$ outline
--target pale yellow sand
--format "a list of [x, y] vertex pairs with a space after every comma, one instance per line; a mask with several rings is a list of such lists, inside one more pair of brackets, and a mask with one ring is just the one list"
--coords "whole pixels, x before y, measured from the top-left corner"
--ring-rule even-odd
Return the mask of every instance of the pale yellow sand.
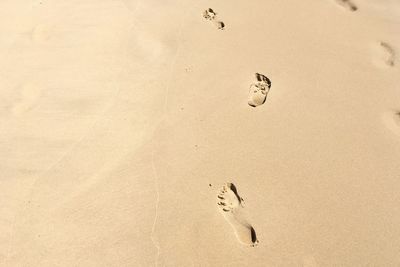
[[[400, 109], [400, 73], [399, 69], [400, 33], [400, 3], [396, 0], [353, 0], [355, 11], [338, 0], [222, 1], [166, 0], [88, 0], [50, 1], [2, 0], [0, 4], [0, 98], [0, 266], [400, 266], [400, 119], [396, 114]], [[242, 244], [217, 205], [218, 190], [228, 182], [233, 182], [246, 202], [246, 219], [257, 232], [258, 245], [253, 247]], [[266, 102], [254, 108], [248, 105], [249, 91], [256, 71], [265, 75], [273, 82]], [[201, 14], [207, 7], [216, 10], [218, 21], [208, 22]]]

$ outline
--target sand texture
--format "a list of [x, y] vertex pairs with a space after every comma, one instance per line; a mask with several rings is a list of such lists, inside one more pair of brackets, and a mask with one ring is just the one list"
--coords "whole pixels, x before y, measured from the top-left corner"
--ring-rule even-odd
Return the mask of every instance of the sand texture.
[[400, 266], [400, 0], [206, 0], [1, 0], [0, 9], [0, 266], [186, 266]]

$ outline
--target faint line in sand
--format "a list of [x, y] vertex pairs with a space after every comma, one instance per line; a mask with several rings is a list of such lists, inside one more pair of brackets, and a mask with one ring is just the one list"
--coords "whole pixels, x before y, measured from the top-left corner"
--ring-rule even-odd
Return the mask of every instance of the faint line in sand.
[[[155, 266], [158, 266], [158, 262], [160, 254], [160, 246], [158, 241], [155, 237], [155, 230], [157, 222], [158, 216], [158, 209], [160, 200], [158, 174], [157, 169], [154, 162], [154, 145], [152, 151], [152, 160], [151, 160], [155, 186], [156, 194], [155, 215], [152, 227], [151, 236], [152, 243], [153, 243], [157, 250], [155, 262]], [[177, 38], [178, 43], [176, 51], [174, 56], [171, 61], [168, 80], [164, 90], [165, 94], [163, 110], [163, 118], [160, 122], [165, 119], [167, 107], [169, 91], [170, 84], [172, 79], [172, 75], [175, 68], [176, 63], [179, 53], [182, 41], [181, 38], [183, 28], [185, 19], [185, 16], [183, 16], [180, 26], [179, 31]]]
[[159, 192], [158, 177], [157, 169], [156, 169], [154, 161], [154, 148], [152, 151], [152, 168], [154, 176], [155, 187], [156, 191], [156, 198], [155, 211], [155, 215], [152, 227], [151, 235], [151, 239], [153, 243], [157, 250], [157, 253], [155, 262], [155, 266], [158, 266], [158, 261], [160, 253], [160, 248], [158, 240], [156, 241], [154, 234], [155, 234], [155, 229], [158, 216], [158, 211], [160, 196]]

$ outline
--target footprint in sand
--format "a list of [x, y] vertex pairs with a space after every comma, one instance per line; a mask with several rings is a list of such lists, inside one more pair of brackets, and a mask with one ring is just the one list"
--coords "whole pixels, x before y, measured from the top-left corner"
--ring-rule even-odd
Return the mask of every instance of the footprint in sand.
[[222, 30], [225, 28], [225, 24], [221, 21], [213, 21], [214, 25], [219, 29]]
[[240, 243], [251, 246], [256, 246], [259, 241], [257, 240], [256, 233], [254, 229], [251, 225], [246, 219], [243, 213], [244, 203], [243, 199], [239, 195], [237, 189], [233, 183], [228, 183], [224, 185], [217, 196], [218, 200], [218, 204], [221, 212], [233, 229], [236, 236]]
[[135, 12], [137, 7], [138, 7], [139, 1], [140, 0], [122, 0], [122, 2], [129, 11], [134, 12]]
[[271, 81], [266, 76], [262, 74], [256, 73], [255, 75], [256, 81], [257, 79], [256, 83], [251, 84], [249, 90], [248, 100], [248, 104], [252, 107], [256, 107], [265, 103], [268, 93], [271, 87]]
[[204, 11], [203, 12], [203, 17], [207, 20], [212, 22], [218, 29], [222, 30], [226, 27], [225, 26], [224, 22], [217, 20], [217, 14], [213, 9], [209, 8]]
[[23, 85], [22, 85], [20, 89], [21, 91], [20, 96], [20, 100], [13, 106], [11, 111], [14, 115], [18, 116], [34, 108], [42, 94], [42, 90], [39, 86], [35, 84], [28, 83]]
[[215, 14], [217, 13], [212, 10], [214, 9], [209, 8], [204, 11], [203, 12], [203, 16], [206, 20], [210, 20], [211, 21], [215, 19], [217, 14]]
[[40, 23], [26, 30], [21, 32], [21, 36], [22, 36], [27, 39], [33, 43], [41, 45], [42, 44], [44, 44], [51, 39], [53, 30], [52, 31], [53, 27], [47, 24], [44, 24]]
[[383, 120], [383, 122], [389, 130], [390, 130], [395, 134], [399, 135], [400, 137], [400, 108], [399, 110], [395, 110], [389, 111], [383, 114], [382, 118]]
[[302, 266], [305, 267], [318, 267], [318, 265], [314, 256], [310, 255], [308, 255], [303, 257], [303, 262]]
[[389, 44], [384, 42], [380, 42], [381, 49], [381, 53], [380, 57], [386, 66], [393, 67], [394, 65], [395, 58], [396, 54], [393, 48]]
[[358, 10], [358, 8], [356, 4], [354, 4], [354, 2], [350, 0], [335, 0], [336, 3], [346, 9], [353, 12]]
[[37, 24], [31, 31], [31, 40], [36, 43], [43, 43], [49, 40], [50, 39], [51, 31], [50, 27], [48, 25], [42, 24]]
[[396, 52], [394, 48], [389, 43], [381, 41], [371, 43], [370, 48], [371, 46], [371, 50], [372, 62], [376, 67], [381, 68], [391, 68], [395, 66], [396, 60]]

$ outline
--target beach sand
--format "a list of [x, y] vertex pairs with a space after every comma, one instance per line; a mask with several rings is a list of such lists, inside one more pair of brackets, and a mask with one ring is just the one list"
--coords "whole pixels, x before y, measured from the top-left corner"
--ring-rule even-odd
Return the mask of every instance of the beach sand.
[[400, 2], [396, 0], [283, 0], [277, 1], [209, 0], [205, 1], [183, 0], [77, 0], [61, 1], [35, 0], [3, 0], [0, 4], [0, 68], [0, 98], [0, 266], [400, 266]]

